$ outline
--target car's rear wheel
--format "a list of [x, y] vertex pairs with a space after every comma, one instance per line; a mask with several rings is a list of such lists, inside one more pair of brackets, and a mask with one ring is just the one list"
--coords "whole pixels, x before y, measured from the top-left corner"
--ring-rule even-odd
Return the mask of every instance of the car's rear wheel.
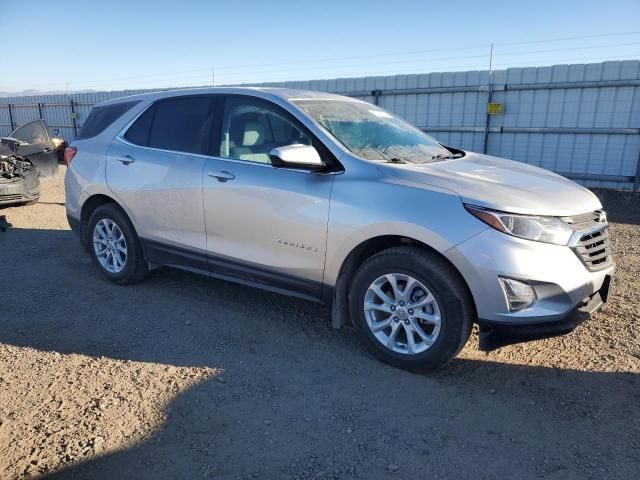
[[97, 208], [90, 217], [87, 236], [89, 250], [95, 264], [102, 273], [113, 282], [120, 284], [134, 283], [141, 280], [148, 272], [148, 268], [144, 259], [139, 239], [130, 221], [121, 209], [114, 204], [106, 204]]
[[469, 338], [474, 316], [474, 310], [466, 286], [457, 271], [437, 254], [414, 247], [407, 246], [388, 249], [368, 259], [355, 274], [350, 297], [351, 315], [363, 341], [374, 354], [387, 363], [397, 367], [412, 370], [425, 370], [439, 368], [457, 355]]

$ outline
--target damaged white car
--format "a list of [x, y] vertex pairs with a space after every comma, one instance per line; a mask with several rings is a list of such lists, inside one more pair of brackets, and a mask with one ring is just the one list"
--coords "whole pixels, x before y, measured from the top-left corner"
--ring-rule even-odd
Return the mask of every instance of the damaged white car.
[[40, 184], [38, 170], [34, 163], [26, 157], [17, 154], [18, 144], [15, 140], [7, 138], [3, 138], [0, 143], [0, 205], [28, 203], [34, 203], [38, 201], [40, 196]]

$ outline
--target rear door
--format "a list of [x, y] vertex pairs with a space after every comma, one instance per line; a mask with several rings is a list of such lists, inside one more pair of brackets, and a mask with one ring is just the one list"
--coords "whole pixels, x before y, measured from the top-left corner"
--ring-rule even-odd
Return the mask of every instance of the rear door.
[[158, 261], [167, 264], [186, 264], [200, 270], [207, 270], [205, 251], [206, 243], [204, 224], [202, 178], [206, 157], [202, 154], [208, 150], [211, 119], [216, 97], [209, 95], [175, 97], [156, 102], [140, 115], [126, 132], [115, 140], [107, 152], [107, 182], [109, 187], [131, 212], [139, 234], [143, 239], [151, 261], [159, 255]]
[[271, 102], [249, 96], [233, 95], [226, 98], [213, 140], [212, 158], [207, 161], [203, 177], [206, 233], [210, 267], [214, 275], [235, 277], [310, 298], [318, 298], [321, 294], [330, 196], [334, 175], [314, 173], [310, 171], [272, 167], [269, 153], [273, 148], [297, 143], [312, 144], [322, 153], [323, 146], [289, 113]]
[[20, 140], [21, 144], [17, 152], [18, 154], [26, 157], [35, 164], [41, 177], [50, 177], [56, 175], [58, 170], [58, 155], [56, 150], [57, 146], [54, 144], [53, 139], [44, 120], [40, 119], [25, 124], [14, 130], [9, 136]]

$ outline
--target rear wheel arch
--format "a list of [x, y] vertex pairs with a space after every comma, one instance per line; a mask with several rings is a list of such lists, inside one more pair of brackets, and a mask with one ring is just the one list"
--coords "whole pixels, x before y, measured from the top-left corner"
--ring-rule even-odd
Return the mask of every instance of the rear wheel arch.
[[94, 194], [88, 198], [83, 204], [81, 208], [81, 214], [80, 218], [81, 224], [81, 240], [84, 246], [87, 244], [87, 229], [89, 221], [94, 211], [99, 207], [106, 204], [113, 204], [122, 211], [133, 225], [133, 222], [130, 216], [126, 211], [114, 198], [104, 194]]
[[[109, 280], [121, 285], [135, 283], [143, 279], [149, 273], [149, 268], [142, 243], [127, 213], [115, 202], [102, 202], [92, 212], [86, 224], [87, 248], [96, 266]], [[101, 229], [97, 229], [99, 224], [103, 224]]]
[[349, 293], [351, 282], [360, 266], [370, 258], [377, 254], [394, 247], [411, 246], [431, 253], [439, 257], [447, 263], [461, 280], [465, 287], [475, 310], [475, 301], [466, 280], [452, 262], [431, 246], [421, 241], [407, 236], [397, 235], [384, 235], [370, 238], [362, 242], [351, 250], [342, 263], [336, 282], [331, 300], [331, 320], [333, 328], [339, 328], [346, 324], [351, 322], [349, 311]]

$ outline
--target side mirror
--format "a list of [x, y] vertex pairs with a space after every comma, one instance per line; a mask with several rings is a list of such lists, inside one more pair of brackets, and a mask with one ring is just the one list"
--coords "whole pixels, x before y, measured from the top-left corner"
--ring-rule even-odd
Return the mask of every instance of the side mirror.
[[273, 166], [283, 168], [305, 169], [314, 170], [320, 170], [326, 167], [319, 154], [313, 146], [300, 144], [296, 144], [275, 148], [270, 151], [270, 156]]

